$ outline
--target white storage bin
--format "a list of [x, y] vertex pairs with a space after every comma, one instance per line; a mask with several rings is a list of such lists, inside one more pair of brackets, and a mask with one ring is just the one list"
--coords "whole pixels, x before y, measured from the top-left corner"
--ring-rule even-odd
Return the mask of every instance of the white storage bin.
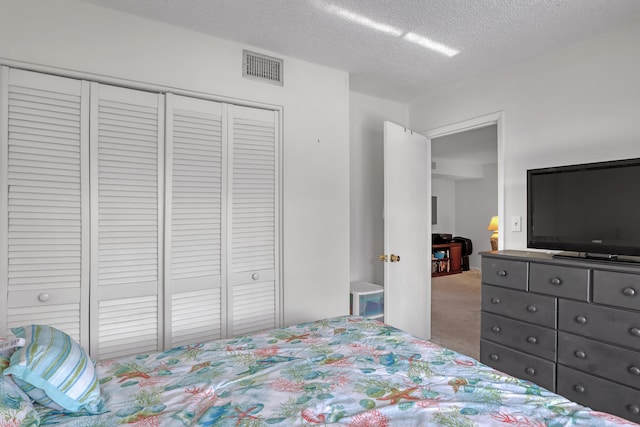
[[384, 288], [382, 286], [367, 282], [351, 282], [350, 287], [351, 291], [350, 296], [350, 313], [353, 315], [364, 316], [377, 319], [377, 320], [384, 321]]

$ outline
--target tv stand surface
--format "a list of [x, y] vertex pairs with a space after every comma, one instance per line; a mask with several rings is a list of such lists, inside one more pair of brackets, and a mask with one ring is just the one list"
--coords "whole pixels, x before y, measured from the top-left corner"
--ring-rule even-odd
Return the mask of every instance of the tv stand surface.
[[561, 252], [553, 255], [552, 257], [555, 258], [577, 259], [599, 261], [609, 262], [630, 263], [640, 263], [640, 257], [629, 256], [613, 254], [607, 254], [587, 252]]

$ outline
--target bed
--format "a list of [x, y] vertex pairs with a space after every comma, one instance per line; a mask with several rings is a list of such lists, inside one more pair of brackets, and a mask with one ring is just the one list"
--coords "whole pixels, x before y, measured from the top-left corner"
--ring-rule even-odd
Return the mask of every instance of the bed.
[[529, 382], [501, 373], [471, 358], [408, 334], [390, 326], [371, 319], [346, 316], [266, 331], [238, 338], [220, 340], [180, 347], [159, 353], [143, 354], [96, 362], [95, 368], [107, 413], [91, 415], [82, 412], [70, 414], [38, 405], [34, 406], [41, 425], [80, 426], [281, 426], [334, 424], [352, 426], [414, 426], [418, 425], [473, 426], [493, 425], [498, 426], [608, 426], [631, 425], [635, 423], [581, 406]]

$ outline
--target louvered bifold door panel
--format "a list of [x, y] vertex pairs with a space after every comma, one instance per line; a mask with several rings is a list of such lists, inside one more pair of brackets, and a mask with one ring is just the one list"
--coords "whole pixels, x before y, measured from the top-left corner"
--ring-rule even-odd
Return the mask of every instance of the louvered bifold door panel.
[[230, 304], [229, 334], [233, 336], [267, 328], [279, 326], [279, 239], [279, 185], [277, 112], [247, 107], [229, 106], [230, 140], [229, 157], [230, 169], [230, 237], [228, 246], [230, 286], [228, 299]]
[[164, 187], [162, 173], [164, 161], [164, 100], [163, 95], [91, 83], [91, 228], [92, 232], [91, 251], [91, 357], [102, 359], [128, 354], [156, 351], [162, 347], [161, 319], [162, 295], [160, 291], [162, 285], [163, 201]]
[[2, 260], [2, 287], [6, 310], [1, 313], [3, 325], [0, 335], [5, 335], [7, 328], [31, 324], [46, 324], [65, 331], [88, 349], [88, 292], [89, 266], [88, 129], [89, 87], [87, 82], [2, 67], [2, 137], [2, 213]]
[[225, 314], [223, 301], [226, 293], [221, 286], [224, 269], [222, 253], [224, 221], [223, 201], [226, 196], [223, 165], [224, 152], [223, 141], [226, 137], [226, 125], [223, 121], [223, 105], [215, 102], [167, 94], [166, 169], [165, 173], [166, 185], [165, 287], [165, 348], [220, 338], [225, 325], [223, 321]]

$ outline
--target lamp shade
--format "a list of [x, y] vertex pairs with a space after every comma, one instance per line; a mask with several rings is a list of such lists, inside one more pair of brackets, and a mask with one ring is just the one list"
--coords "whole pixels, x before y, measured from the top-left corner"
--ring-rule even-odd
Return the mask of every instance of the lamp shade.
[[493, 231], [498, 230], [498, 216], [493, 216], [487, 229], [488, 230]]

